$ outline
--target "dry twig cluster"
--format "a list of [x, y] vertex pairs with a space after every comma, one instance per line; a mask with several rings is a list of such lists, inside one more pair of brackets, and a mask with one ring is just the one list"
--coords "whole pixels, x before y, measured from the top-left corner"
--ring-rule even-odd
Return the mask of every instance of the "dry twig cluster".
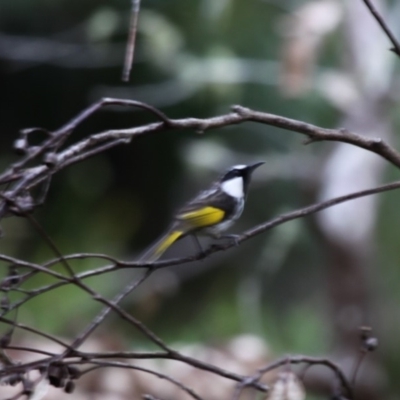
[[[184, 384], [167, 375], [135, 365], [134, 360], [143, 359], [165, 359], [174, 360], [236, 382], [236, 388], [232, 393], [232, 399], [239, 399], [244, 388], [248, 387], [266, 393], [271, 389], [260, 381], [264, 374], [289, 365], [322, 366], [330, 369], [334, 378], [333, 393], [338, 398], [353, 399], [355, 381], [358, 365], [352, 377], [347, 376], [339, 365], [328, 359], [299, 356], [288, 356], [266, 365], [247, 377], [186, 355], [171, 347], [136, 318], [121, 307], [120, 302], [159, 269], [210, 257], [215, 252], [229, 250], [234, 244], [213, 245], [203, 253], [183, 258], [161, 261], [151, 264], [144, 264], [119, 260], [106, 254], [89, 254], [85, 253], [62, 255], [52, 241], [36, 223], [32, 216], [34, 209], [44, 203], [54, 174], [73, 164], [86, 160], [119, 145], [128, 144], [139, 136], [181, 130], [191, 130], [201, 133], [214, 129], [250, 121], [279, 128], [304, 135], [307, 143], [322, 141], [333, 141], [344, 142], [372, 152], [400, 169], [400, 153], [381, 139], [371, 139], [343, 129], [326, 129], [303, 122], [246, 108], [242, 106], [234, 106], [229, 114], [203, 119], [191, 118], [171, 119], [159, 110], [147, 104], [128, 100], [106, 98], [91, 106], [53, 133], [39, 127], [22, 131], [13, 148], [21, 155], [20, 160], [12, 165], [0, 175], [0, 184], [2, 188], [0, 206], [0, 219], [9, 216], [19, 216], [29, 219], [55, 253], [55, 258], [41, 264], [0, 254], [0, 260], [4, 266], [8, 266], [8, 275], [1, 283], [0, 289], [2, 293], [0, 321], [9, 327], [7, 331], [1, 338], [1, 358], [0, 381], [4, 384], [20, 384], [20, 390], [10, 399], [17, 399], [24, 395], [30, 398], [39, 390], [40, 384], [45, 378], [53, 386], [72, 392], [76, 381], [83, 375], [95, 369], [110, 366], [142, 371], [167, 380], [193, 398], [201, 400], [202, 396]], [[30, 326], [18, 322], [18, 310], [35, 297], [51, 291], [64, 285], [73, 285], [85, 292], [95, 301], [101, 303], [105, 308], [70, 342], [65, 342], [54, 336]], [[79, 349], [112, 311], [159, 349], [153, 352], [86, 352]], [[108, 106], [118, 106], [144, 109], [152, 114], [157, 121], [150, 124], [119, 130], [109, 130], [94, 134], [65, 146], [67, 139], [71, 140], [77, 126], [95, 113]], [[388, 184], [321, 202], [276, 217], [242, 233], [238, 240], [239, 244], [290, 220], [304, 217], [340, 203], [362, 197], [400, 188], [400, 180]], [[108, 299], [98, 293], [85, 283], [86, 278], [98, 275], [105, 275], [124, 268], [143, 270], [141, 278], [130, 281], [113, 299]], [[17, 329], [42, 337], [63, 347], [63, 351], [54, 353], [31, 347], [22, 347], [13, 343], [13, 334]], [[80, 273], [74, 271], [69, 261], [93, 258], [104, 260], [107, 264], [102, 267]], [[394, 53], [400, 55], [400, 46], [382, 18], [377, 12], [369, 0], [363, 0], [392, 42]], [[56, 282], [27, 290], [23, 285], [39, 273], [53, 277]], [[9, 356], [9, 350], [34, 353], [41, 356], [38, 360], [30, 362], [18, 362]], [[361, 335], [362, 355], [374, 350], [377, 343], [367, 330], [363, 330]], [[296, 387], [289, 372], [274, 385], [271, 394], [278, 391], [277, 384]], [[30, 145], [30, 135], [37, 131], [45, 132], [47, 138], [37, 145]], [[9, 295], [14, 292], [19, 293], [21, 298], [14, 302], [9, 302]], [[32, 370], [40, 371], [39, 377], [32, 381], [29, 374]], [[53, 270], [57, 265], [63, 266], [63, 273]]]

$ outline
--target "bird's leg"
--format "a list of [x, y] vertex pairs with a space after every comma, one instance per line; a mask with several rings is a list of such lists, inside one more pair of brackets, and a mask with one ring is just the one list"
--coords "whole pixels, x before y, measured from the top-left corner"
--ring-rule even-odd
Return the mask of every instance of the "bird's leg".
[[196, 247], [198, 248], [199, 252], [203, 257], [205, 254], [204, 250], [203, 250], [199, 240], [196, 234], [192, 234], [191, 237], [192, 237], [194, 242], [195, 242]]

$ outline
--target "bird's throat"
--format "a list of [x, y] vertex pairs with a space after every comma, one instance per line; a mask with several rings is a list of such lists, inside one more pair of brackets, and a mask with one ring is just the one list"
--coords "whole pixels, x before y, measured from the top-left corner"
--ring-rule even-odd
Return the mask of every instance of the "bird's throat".
[[244, 193], [243, 178], [241, 177], [236, 177], [223, 182], [222, 181], [221, 188], [226, 194], [236, 198], [240, 198], [243, 197]]

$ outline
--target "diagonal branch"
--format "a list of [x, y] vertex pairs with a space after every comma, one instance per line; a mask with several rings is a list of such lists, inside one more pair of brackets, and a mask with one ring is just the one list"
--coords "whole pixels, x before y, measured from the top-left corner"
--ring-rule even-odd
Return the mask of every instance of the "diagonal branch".
[[[19, 163], [15, 164], [0, 176], [0, 183], [9, 185], [0, 202], [0, 219], [7, 213], [17, 213], [27, 217], [34, 207], [26, 211], [23, 201], [25, 193], [43, 182], [49, 182], [51, 176], [67, 166], [87, 159], [105, 151], [116, 145], [128, 143], [137, 136], [166, 132], [172, 130], [193, 130], [202, 133], [208, 130], [250, 121], [303, 134], [308, 138], [308, 142], [325, 141], [335, 141], [347, 143], [375, 153], [400, 169], [400, 154], [392, 147], [381, 139], [373, 139], [342, 129], [326, 129], [300, 121], [254, 110], [240, 106], [234, 106], [231, 113], [203, 119], [187, 118], [173, 120], [152, 106], [134, 101], [118, 99], [104, 99], [91, 106], [56, 131], [49, 134], [42, 144], [31, 148]], [[361, 191], [311, 205], [276, 217], [242, 233], [234, 243], [230, 242], [213, 245], [203, 253], [183, 258], [161, 261], [155, 263], [123, 262], [106, 255], [92, 254], [81, 254], [65, 256], [56, 251], [57, 258], [42, 265], [33, 264], [0, 255], [0, 261], [11, 262], [18, 266], [30, 270], [22, 278], [24, 282], [39, 271], [53, 276], [58, 282], [27, 291], [24, 298], [8, 307], [6, 312], [16, 309], [36, 296], [67, 284], [75, 285], [89, 294], [93, 299], [107, 305], [76, 337], [70, 346], [60, 342], [66, 348], [63, 353], [50, 356], [42, 361], [27, 363], [18, 367], [20, 372], [30, 368], [64, 362], [67, 358], [79, 356], [78, 348], [104, 320], [112, 310], [145, 335], [151, 341], [163, 350], [166, 358], [170, 358], [239, 382], [244, 382], [246, 378], [184, 355], [170, 348], [148, 328], [121, 308], [118, 303], [157, 269], [199, 260], [209, 256], [216, 252], [230, 249], [237, 243], [241, 243], [286, 222], [307, 216], [338, 204], [358, 198], [400, 188], [400, 180], [370, 189]], [[78, 125], [100, 109], [109, 105], [114, 105], [143, 108], [156, 116], [159, 122], [121, 130], [110, 130], [94, 134], [63, 149], [65, 141]], [[143, 268], [147, 270], [138, 281], [132, 282], [112, 300], [107, 300], [81, 281], [90, 276], [107, 273], [121, 268]], [[113, 264], [78, 274], [68, 267], [67, 259], [84, 258], [105, 258]], [[64, 276], [49, 269], [59, 263], [64, 263], [70, 276]], [[2, 318], [4, 323], [39, 334], [38, 331]], [[28, 168], [29, 163], [34, 162], [39, 154], [46, 160]], [[268, 389], [264, 386], [254, 381], [248, 384], [264, 391]], [[17, 366], [13, 365], [9, 372], [17, 370]], [[21, 133], [22, 137], [29, 134], [29, 130]], [[58, 340], [51, 336], [44, 336], [51, 340]], [[9, 289], [17, 291], [17, 287]]]
[[[146, 268], [150, 270], [155, 270], [204, 259], [217, 252], [228, 250], [249, 239], [272, 229], [287, 222], [313, 214], [333, 206], [355, 199], [388, 191], [395, 190], [400, 188], [400, 181], [396, 181], [387, 184], [381, 185], [375, 188], [364, 190], [314, 204], [280, 215], [270, 220], [256, 226], [238, 235], [237, 241], [223, 244], [215, 244], [210, 247], [201, 253], [186, 257], [163, 260], [152, 263], [144, 263], [136, 261], [126, 261], [118, 260], [105, 254], [87, 253], [81, 253], [63, 256], [62, 259], [66, 260], [96, 258], [111, 260], [114, 264], [76, 274], [77, 279], [82, 279], [112, 272], [119, 269], [134, 268]], [[29, 296], [9, 306], [8, 312], [19, 307], [32, 298], [64, 285], [71, 283], [70, 279], [55, 274], [60, 281], [29, 291]], [[12, 261], [17, 265], [31, 268], [38, 271], [42, 271], [42, 267], [9, 257], [0, 255], [0, 260]], [[62, 261], [59, 257], [46, 263], [42, 272], [51, 273], [48, 268]]]
[[400, 57], [400, 44], [395, 36], [384, 19], [381, 15], [377, 10], [370, 0], [363, 0], [365, 4], [373, 16], [379, 24], [384, 32], [386, 34], [393, 46], [392, 50], [396, 55]]

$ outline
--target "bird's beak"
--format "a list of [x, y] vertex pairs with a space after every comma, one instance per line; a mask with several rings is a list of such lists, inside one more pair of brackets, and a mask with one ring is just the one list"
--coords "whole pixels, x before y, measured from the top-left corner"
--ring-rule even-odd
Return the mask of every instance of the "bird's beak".
[[259, 162], [256, 163], [252, 164], [251, 164], [247, 166], [247, 170], [251, 173], [257, 168], [262, 165], [266, 163], [263, 161]]

